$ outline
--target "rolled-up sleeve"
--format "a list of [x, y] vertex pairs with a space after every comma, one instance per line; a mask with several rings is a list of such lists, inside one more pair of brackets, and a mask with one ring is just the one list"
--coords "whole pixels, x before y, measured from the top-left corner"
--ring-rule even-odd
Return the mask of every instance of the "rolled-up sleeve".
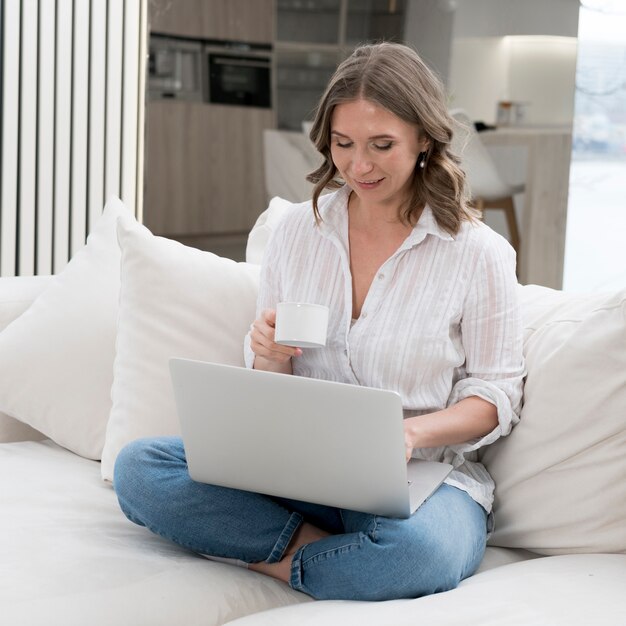
[[456, 452], [462, 454], [482, 447], [509, 433], [519, 420], [525, 371], [523, 355], [523, 337], [521, 316], [515, 272], [515, 254], [507, 242], [493, 238], [479, 258], [468, 289], [461, 321], [461, 337], [466, 359], [465, 364], [466, 376], [456, 382], [452, 389], [448, 402], [448, 407], [470, 396], [477, 396], [496, 405], [499, 426], [485, 436], [451, 447]]

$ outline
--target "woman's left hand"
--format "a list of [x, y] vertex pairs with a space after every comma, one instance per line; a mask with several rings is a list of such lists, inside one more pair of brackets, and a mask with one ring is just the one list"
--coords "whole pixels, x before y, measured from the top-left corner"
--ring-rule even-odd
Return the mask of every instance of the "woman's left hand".
[[414, 447], [416, 447], [415, 443], [415, 437], [414, 418], [406, 418], [403, 422], [404, 429], [405, 451], [406, 462], [408, 463], [411, 458], [412, 452]]

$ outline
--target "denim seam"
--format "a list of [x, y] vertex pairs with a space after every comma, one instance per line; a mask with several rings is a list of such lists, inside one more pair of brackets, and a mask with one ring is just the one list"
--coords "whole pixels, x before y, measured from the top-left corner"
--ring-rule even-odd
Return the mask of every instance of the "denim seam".
[[293, 536], [303, 521], [303, 516], [296, 512], [293, 512], [283, 530], [279, 536], [268, 557], [265, 562], [269, 564], [278, 562], [283, 558], [285, 550], [286, 550]]
[[340, 554], [355, 548], [359, 548], [361, 544], [352, 542], [323, 552], [318, 553], [304, 560], [303, 553], [306, 545], [299, 548], [294, 555], [291, 568], [290, 586], [296, 590], [306, 592], [302, 581], [303, 571], [306, 565], [320, 559], [320, 557], [326, 557], [332, 554]]
[[361, 546], [361, 542], [351, 542], [322, 552], [318, 552], [305, 560], [301, 560], [304, 568], [307, 564], [311, 563], [326, 557], [332, 554], [340, 554], [348, 551], [353, 548], [357, 548]]
[[301, 546], [296, 552], [294, 556], [292, 561], [290, 581], [290, 586], [294, 589], [300, 591], [304, 591], [302, 580], [302, 555], [304, 547], [305, 546]]
[[378, 539], [377, 538], [377, 532], [380, 525], [379, 518], [378, 516], [373, 516], [374, 527], [372, 531], [371, 532], [371, 538], [374, 543], [377, 543]]

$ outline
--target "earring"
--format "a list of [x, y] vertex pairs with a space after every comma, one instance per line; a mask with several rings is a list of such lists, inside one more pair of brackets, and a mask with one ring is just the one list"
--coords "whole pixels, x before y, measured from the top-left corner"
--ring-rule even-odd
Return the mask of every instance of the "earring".
[[424, 169], [426, 164], [427, 154], [426, 150], [425, 152], [421, 152], [418, 156], [418, 165], [420, 169]]

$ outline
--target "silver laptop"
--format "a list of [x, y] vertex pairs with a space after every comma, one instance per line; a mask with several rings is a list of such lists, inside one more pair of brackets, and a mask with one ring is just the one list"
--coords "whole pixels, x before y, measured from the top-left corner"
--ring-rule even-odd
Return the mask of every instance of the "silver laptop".
[[452, 465], [413, 459], [406, 464], [401, 399], [396, 392], [217, 364], [174, 358], [169, 363], [190, 475], [195, 481], [392, 517], [407, 518], [435, 491], [452, 469]]

